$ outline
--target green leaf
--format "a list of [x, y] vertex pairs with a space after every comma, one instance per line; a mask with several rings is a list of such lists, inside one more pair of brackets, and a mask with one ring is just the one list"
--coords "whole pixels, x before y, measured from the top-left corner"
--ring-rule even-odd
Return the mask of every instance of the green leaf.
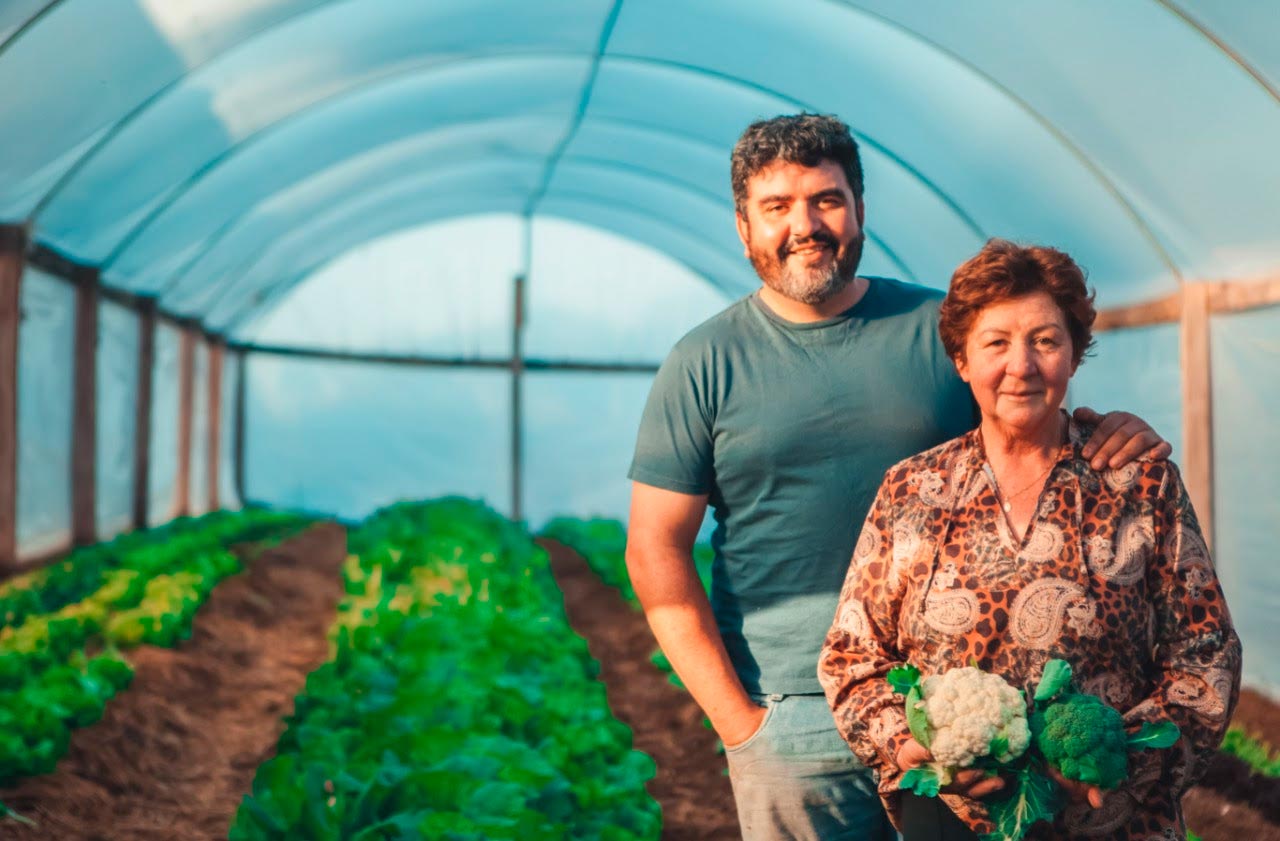
[[905, 705], [906, 717], [912, 735], [916, 741], [926, 748], [930, 747], [931, 739], [929, 725], [920, 688], [918, 684], [908, 690]]
[[1010, 795], [1006, 797], [988, 798], [986, 802], [989, 817], [995, 826], [995, 831], [984, 836], [982, 841], [1020, 841], [1037, 821], [1052, 821], [1061, 807], [1061, 794], [1056, 784], [1033, 767], [1026, 767], [1018, 771], [1014, 777]]
[[937, 797], [940, 787], [940, 779], [937, 773], [931, 766], [921, 766], [906, 771], [899, 783], [899, 789], [913, 791], [916, 795], [924, 797]]
[[1044, 668], [1041, 679], [1035, 691], [1034, 698], [1035, 702], [1046, 702], [1054, 698], [1069, 686], [1072, 676], [1072, 670], [1070, 664], [1060, 659], [1054, 659], [1047, 662]]
[[1008, 752], [1010, 744], [1007, 737], [1000, 736], [993, 739], [990, 744], [988, 750], [988, 754], [992, 757], [998, 757], [1003, 755]]
[[1131, 750], [1154, 749], [1170, 748], [1180, 738], [1180, 731], [1177, 725], [1171, 721], [1164, 721], [1157, 723], [1147, 721], [1143, 723], [1139, 731], [1128, 738], [1128, 745]]
[[908, 664], [890, 669], [886, 676], [887, 681], [896, 693], [905, 694], [919, 683], [920, 671], [914, 666]]

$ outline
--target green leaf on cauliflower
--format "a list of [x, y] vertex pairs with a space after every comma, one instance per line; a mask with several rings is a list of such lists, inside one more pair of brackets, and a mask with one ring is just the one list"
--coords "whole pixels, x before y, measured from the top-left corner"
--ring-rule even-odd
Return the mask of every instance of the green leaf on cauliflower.
[[909, 790], [921, 797], [936, 797], [940, 791], [941, 781], [935, 769], [928, 766], [921, 766], [909, 770], [904, 773], [899, 783], [899, 790]]
[[907, 693], [905, 703], [905, 710], [907, 721], [911, 734], [920, 745], [926, 748], [930, 748], [931, 738], [930, 727], [920, 686], [918, 684], [911, 687]]
[[1061, 793], [1057, 784], [1040, 772], [1033, 764], [1017, 771], [1013, 778], [1008, 797], [992, 797], [985, 800], [989, 818], [995, 826], [995, 830], [983, 836], [983, 841], [1020, 841], [1030, 830], [1033, 825], [1040, 821], [1052, 821], [1061, 806]]
[[920, 672], [915, 666], [908, 664], [890, 669], [886, 675], [886, 679], [896, 693], [904, 695], [919, 683], [920, 677]]

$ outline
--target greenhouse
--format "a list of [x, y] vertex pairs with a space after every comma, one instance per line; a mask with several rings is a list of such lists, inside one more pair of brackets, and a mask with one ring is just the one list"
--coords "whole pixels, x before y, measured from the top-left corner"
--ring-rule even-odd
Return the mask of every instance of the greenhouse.
[[[1071, 381], [1067, 405], [1135, 413], [1172, 445], [1244, 649], [1235, 752], [1187, 797], [1187, 826], [1205, 838], [1280, 831], [1280, 569], [1276, 562], [1280, 395], [1280, 10], [1263, 1], [1149, 0], [1074, 3], [700, 0], [438, 0], [4, 0], [0, 11], [0, 309], [0, 730], [49, 733], [0, 742], [0, 837], [94, 838], [92, 815], [119, 818], [107, 836], [264, 838], [739, 838], [722, 758], [693, 701], [654, 667], [641, 697], [686, 709], [692, 730], [626, 717], [619, 706], [640, 673], [612, 674], [598, 634], [619, 620], [589, 610], [606, 592], [640, 635], [649, 633], [622, 561], [637, 430], [657, 370], [682, 335], [761, 287], [735, 228], [729, 153], [750, 122], [780, 114], [834, 114], [849, 125], [865, 168], [865, 246], [857, 274], [946, 289], [954, 270], [993, 237], [1062, 248], [1084, 268], [1097, 299], [1096, 347]], [[107, 728], [181, 704], [147, 696], [206, 668], [205, 626], [269, 647], [312, 639], [306, 655], [278, 655], [290, 681], [226, 689], [218, 704], [258, 698], [260, 735], [233, 750], [242, 776], [215, 796], [188, 780], [207, 813], [145, 825], [120, 801], [88, 769], [138, 762], [137, 778], [174, 777], [145, 763], [154, 746], [116, 757]], [[543, 741], [505, 743], [462, 714], [409, 728], [455, 735], [411, 750], [395, 743], [393, 723], [456, 680], [472, 686], [457, 708], [504, 709]], [[513, 614], [556, 618], [524, 644], [547, 652], [547, 668], [487, 684], [504, 667], [485, 641], [517, 628]], [[388, 723], [378, 755], [315, 731]], [[422, 763], [470, 781], [423, 796]], [[575, 610], [561, 554], [591, 567]], [[95, 688], [85, 707], [55, 700], [58, 680]], [[346, 710], [337, 698], [382, 693], [390, 710]], [[663, 782], [694, 767], [711, 768], [704, 790]], [[394, 691], [359, 670], [375, 660], [400, 682]], [[696, 750], [709, 758], [686, 768], [662, 751]], [[482, 768], [520, 767], [522, 783]]]

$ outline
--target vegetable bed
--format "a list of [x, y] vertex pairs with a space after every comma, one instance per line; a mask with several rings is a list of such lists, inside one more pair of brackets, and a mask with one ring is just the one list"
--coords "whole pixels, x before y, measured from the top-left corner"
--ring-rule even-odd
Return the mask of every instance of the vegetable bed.
[[241, 543], [233, 548], [246, 569], [218, 584], [196, 616], [190, 639], [171, 649], [143, 644], [124, 653], [134, 672], [131, 684], [108, 703], [101, 721], [71, 733], [69, 747], [53, 773], [22, 779], [0, 790], [0, 799], [37, 824], [34, 828], [11, 821], [0, 822], [0, 839], [26, 839], [163, 841], [226, 838], [228, 824], [257, 767], [272, 753], [295, 694], [301, 690], [306, 674], [328, 657], [326, 633], [342, 590], [338, 570], [345, 556], [345, 535], [342, 527], [320, 524], [275, 546]]

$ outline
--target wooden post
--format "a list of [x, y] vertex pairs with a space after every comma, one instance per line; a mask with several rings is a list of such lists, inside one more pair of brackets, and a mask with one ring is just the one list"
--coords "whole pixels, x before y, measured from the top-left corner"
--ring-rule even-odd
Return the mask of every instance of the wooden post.
[[220, 509], [219, 495], [221, 427], [222, 383], [223, 357], [225, 345], [221, 340], [209, 341], [208, 360], [208, 392], [207, 408], [208, 412], [207, 465], [207, 507], [211, 512]]
[[138, 348], [138, 380], [136, 402], [133, 460], [133, 529], [143, 529], [148, 526], [149, 518], [151, 430], [151, 423], [157, 307], [155, 299], [143, 299], [138, 308], [139, 343]]
[[17, 399], [18, 377], [18, 338], [20, 318], [20, 290], [27, 236], [23, 227], [0, 225], [0, 573], [17, 568]]
[[72, 400], [73, 414], [71, 449], [72, 459], [71, 509], [72, 543], [78, 547], [96, 542], [96, 447], [97, 443], [96, 404], [97, 356], [99, 317], [99, 296], [98, 273], [96, 269], [80, 267], [75, 270], [76, 295], [73, 390]]
[[514, 279], [514, 302], [511, 372], [512, 391], [511, 396], [511, 433], [512, 487], [511, 520], [519, 522], [522, 518], [522, 426], [523, 422], [522, 383], [524, 369], [523, 348], [524, 304], [525, 278], [517, 275]]
[[1183, 476], [1207, 543], [1212, 547], [1214, 518], [1213, 499], [1213, 450], [1211, 366], [1209, 333], [1210, 285], [1202, 283], [1185, 283], [1182, 288], [1180, 347], [1182, 379], [1184, 453], [1181, 463]]
[[242, 507], [247, 504], [244, 464], [245, 460], [245, 425], [248, 353], [240, 352], [238, 358], [234, 413], [233, 467], [235, 488], [239, 503]]
[[179, 377], [178, 457], [174, 511], [174, 516], [187, 516], [190, 512], [190, 487], [193, 415], [195, 334], [189, 326], [183, 326], [180, 331]]

